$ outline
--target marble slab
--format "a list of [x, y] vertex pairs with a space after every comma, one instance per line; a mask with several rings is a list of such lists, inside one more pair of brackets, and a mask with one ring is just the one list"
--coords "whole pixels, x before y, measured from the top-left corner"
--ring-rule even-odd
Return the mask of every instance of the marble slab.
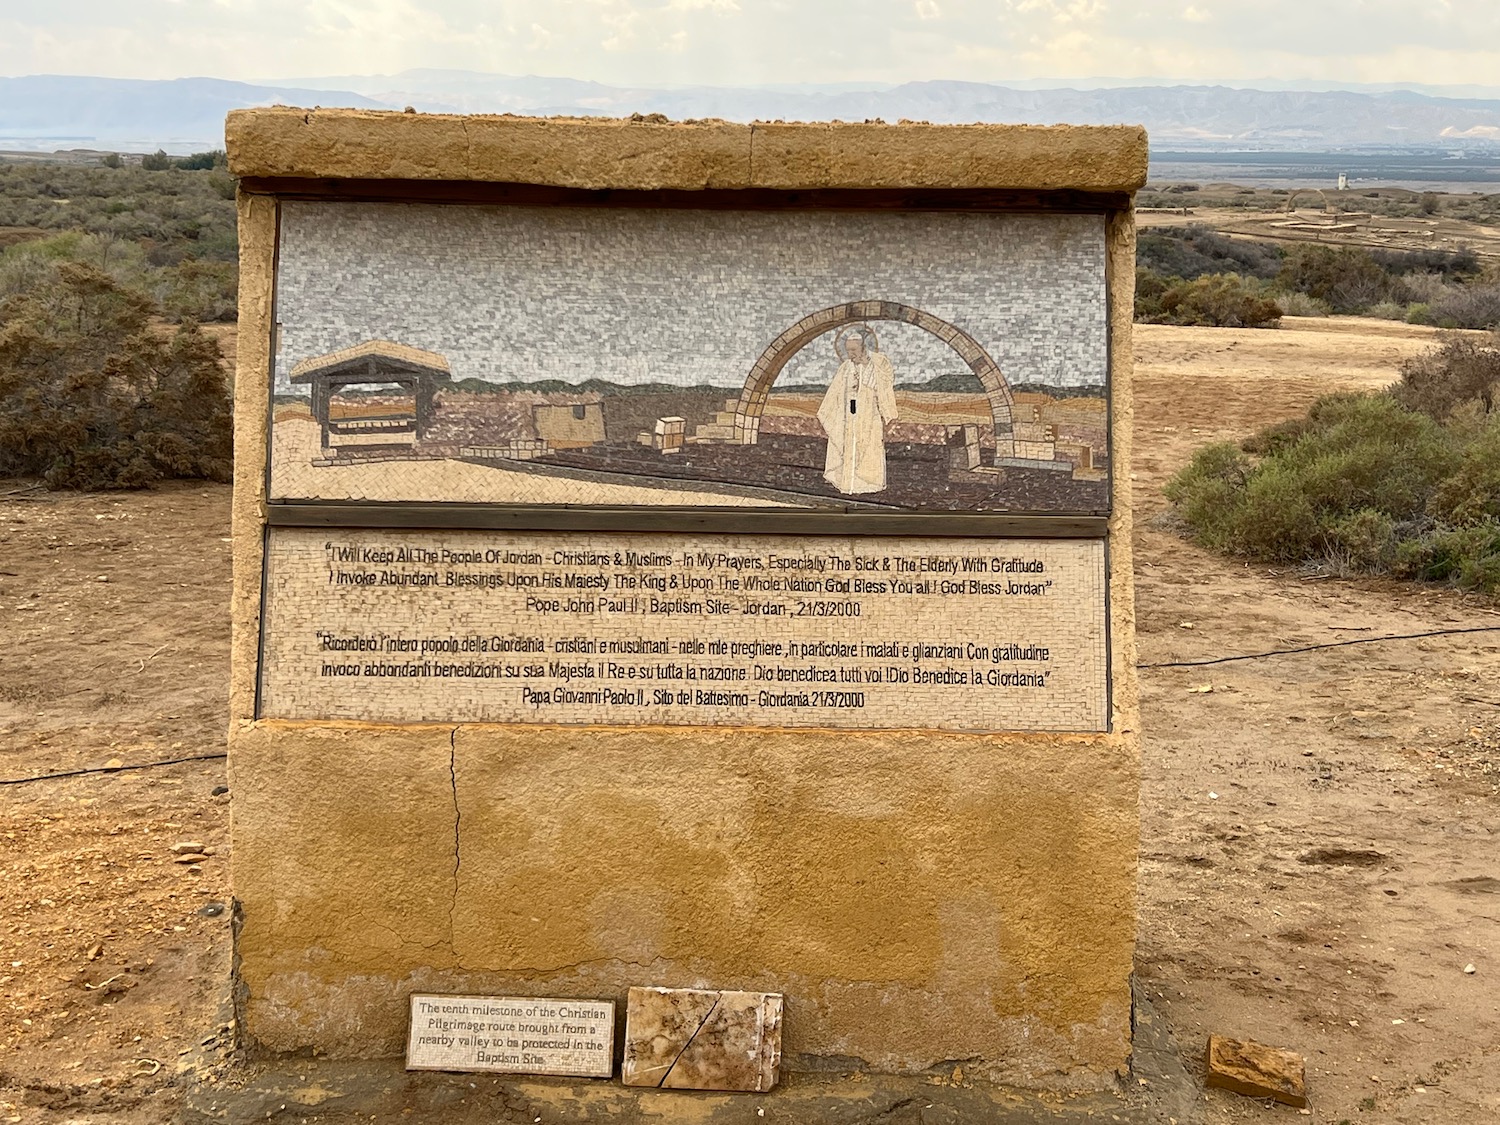
[[629, 989], [622, 1080], [625, 1085], [680, 1089], [765, 1092], [775, 1086], [779, 1076], [783, 996], [773, 993], [636, 987]]
[[276, 527], [267, 544], [260, 718], [418, 723], [445, 722], [653, 725], [1103, 731], [1109, 724], [1106, 546], [1102, 540], [444, 531]]
[[614, 1001], [416, 994], [412, 995], [406, 1069], [413, 1070], [473, 1071], [608, 1078], [613, 1072]]

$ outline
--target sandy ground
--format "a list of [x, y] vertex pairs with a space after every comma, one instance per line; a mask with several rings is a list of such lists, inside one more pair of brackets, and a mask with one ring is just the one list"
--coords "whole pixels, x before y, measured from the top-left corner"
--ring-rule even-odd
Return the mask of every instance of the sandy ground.
[[[1315, 1122], [1464, 1123], [1500, 1120], [1500, 608], [1454, 592], [1279, 572], [1205, 554], [1161, 527], [1160, 485], [1201, 443], [1296, 415], [1327, 390], [1379, 387], [1431, 339], [1426, 330], [1366, 320], [1290, 321], [1281, 332], [1142, 327], [1137, 340], [1137, 560], [1140, 657], [1146, 665], [1441, 628], [1495, 627], [1498, 631], [1356, 646], [1207, 666], [1145, 669], [1139, 979], [1193, 1063], [1210, 1031], [1257, 1038], [1305, 1053]], [[182, 1095], [177, 1062], [209, 1039], [228, 1036], [220, 1003], [229, 962], [225, 837], [229, 804], [220, 760], [0, 787], [0, 1122], [153, 1122], [171, 1119]], [[0, 777], [222, 752], [227, 668], [228, 489], [192, 485], [130, 495], [46, 494], [0, 483]], [[1298, 1114], [1209, 1090], [1200, 1104], [1210, 1125]], [[214, 851], [198, 864], [176, 864], [170, 847], [189, 841]]]

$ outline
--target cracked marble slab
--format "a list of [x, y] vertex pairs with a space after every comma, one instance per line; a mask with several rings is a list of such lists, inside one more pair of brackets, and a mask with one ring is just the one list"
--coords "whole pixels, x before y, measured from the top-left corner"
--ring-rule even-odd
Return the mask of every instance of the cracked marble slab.
[[629, 989], [622, 1077], [624, 1085], [682, 1089], [765, 1092], [775, 1085], [779, 1076], [783, 995], [753, 992], [635, 987]]

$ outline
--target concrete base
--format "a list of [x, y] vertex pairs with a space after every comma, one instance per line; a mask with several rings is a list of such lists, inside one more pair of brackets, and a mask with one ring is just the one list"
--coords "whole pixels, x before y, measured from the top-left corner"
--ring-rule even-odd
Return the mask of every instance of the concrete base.
[[1131, 1125], [1202, 1125], [1205, 1105], [1202, 1078], [1184, 1064], [1183, 1053], [1162, 1020], [1137, 992], [1132, 1070], [1109, 1091], [1064, 1097], [974, 1081], [961, 1067], [928, 1075], [894, 1076], [859, 1071], [783, 1072], [779, 1085], [768, 1094], [710, 1093], [625, 1087], [616, 1079], [598, 1081], [405, 1071], [401, 1059], [337, 1060], [289, 1055], [246, 1056], [230, 1051], [227, 1037], [211, 1038], [180, 1063], [177, 1083], [185, 1093], [177, 1120], [187, 1125], [248, 1125], [252, 1122], [387, 1123], [440, 1120], [446, 1125], [491, 1125], [496, 1122], [631, 1125], [636, 1122], [690, 1121], [703, 1125], [876, 1125], [1015, 1125], [1113, 1122]]

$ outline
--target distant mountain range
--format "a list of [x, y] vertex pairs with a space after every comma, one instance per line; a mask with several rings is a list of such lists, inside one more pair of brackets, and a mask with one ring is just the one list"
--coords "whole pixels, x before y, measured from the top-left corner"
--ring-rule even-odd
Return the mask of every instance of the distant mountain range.
[[58, 76], [0, 77], [0, 150], [78, 149], [185, 152], [222, 146], [222, 118], [232, 108], [273, 104], [405, 108], [434, 112], [606, 115], [661, 113], [673, 118], [717, 117], [733, 120], [921, 120], [943, 123], [992, 122], [1016, 123], [1145, 124], [1156, 149], [1304, 151], [1409, 148], [1500, 152], [1500, 97], [1452, 97], [1411, 91], [1246, 89], [1220, 85], [1133, 85], [1082, 89], [930, 80], [890, 86], [821, 85], [758, 87], [626, 88], [567, 78], [521, 77], [446, 70], [413, 70], [390, 76], [343, 76], [256, 84], [201, 78], [154, 81]]

